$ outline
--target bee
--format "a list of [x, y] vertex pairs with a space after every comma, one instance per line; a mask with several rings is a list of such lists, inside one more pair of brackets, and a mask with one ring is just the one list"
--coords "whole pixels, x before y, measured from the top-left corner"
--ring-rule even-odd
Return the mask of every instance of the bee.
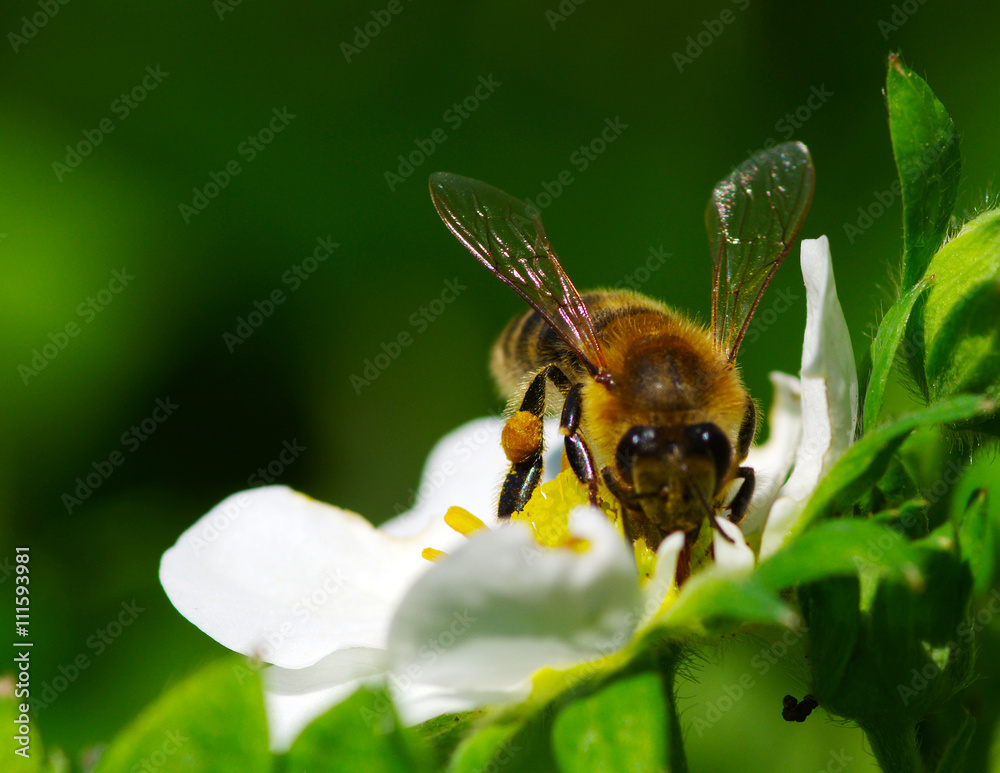
[[[728, 504], [731, 522], [741, 521], [756, 485], [753, 468], [743, 466], [756, 431], [756, 407], [741, 379], [735, 357], [761, 297], [797, 237], [812, 200], [815, 172], [806, 146], [790, 141], [754, 155], [714, 188], [706, 213], [713, 272], [711, 320], [707, 328], [664, 304], [633, 291], [603, 290], [579, 294], [552, 249], [537, 209], [483, 182], [449, 173], [434, 173], [430, 179], [431, 198], [444, 223], [477, 259], [532, 307], [506, 327], [492, 351], [491, 371], [513, 410], [503, 429], [502, 444], [510, 465], [499, 496], [498, 516], [501, 520], [522, 509], [541, 480], [543, 461], [542, 419], [546, 413], [560, 411], [560, 429], [564, 439], [564, 462], [587, 488], [591, 502], [597, 504], [600, 483], [621, 503], [626, 536], [655, 548], [667, 534], [683, 530], [690, 546], [706, 520], [717, 526], [719, 515]], [[741, 479], [737, 493], [729, 491]]]

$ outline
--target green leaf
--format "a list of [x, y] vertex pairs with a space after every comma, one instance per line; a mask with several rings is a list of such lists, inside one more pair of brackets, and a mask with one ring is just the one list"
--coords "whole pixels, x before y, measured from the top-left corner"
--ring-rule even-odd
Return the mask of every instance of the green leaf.
[[996, 210], [981, 215], [969, 223], [934, 256], [928, 270], [937, 277], [927, 296], [923, 317], [926, 346], [925, 372], [930, 394], [937, 398], [964, 392], [1000, 396], [1000, 274], [1000, 211]]
[[961, 556], [969, 562], [975, 581], [976, 593], [990, 592], [998, 580], [998, 563], [1000, 559], [997, 535], [1000, 528], [1000, 465], [994, 449], [986, 448], [981, 450], [970, 467], [965, 470], [960, 480], [948, 479], [946, 473], [942, 480], [946, 483], [954, 486], [951, 504], [952, 519], [963, 518], [958, 525]]
[[347, 700], [339, 704], [309, 725], [296, 740], [285, 758], [285, 772], [290, 773], [310, 773], [314, 771], [353, 773], [362, 770], [372, 773], [404, 773], [429, 769], [410, 735], [399, 726], [390, 697], [385, 691], [362, 688]]
[[920, 574], [927, 581], [918, 585], [893, 576], [885, 577], [877, 587], [870, 609], [871, 642], [883, 691], [897, 694], [899, 699], [898, 713], [919, 720], [967, 684], [972, 665], [974, 629], [964, 619], [971, 599], [972, 578], [967, 567], [953, 551], [936, 547], [937, 537], [933, 535], [914, 544]]
[[930, 279], [924, 279], [905, 292], [892, 306], [881, 321], [878, 331], [871, 345], [872, 369], [868, 380], [864, 402], [863, 423], [864, 433], [874, 429], [883, 404], [885, 392], [896, 354], [900, 346], [915, 304], [929, 285]]
[[901, 185], [904, 231], [903, 290], [909, 290], [923, 276], [931, 258], [946, 234], [956, 199], [961, 170], [958, 135], [951, 119], [926, 82], [906, 67], [899, 56], [890, 55], [887, 78], [887, 99], [893, 151]]
[[774, 592], [799, 585], [829, 578], [856, 576], [867, 570], [909, 571], [914, 556], [909, 542], [899, 531], [867, 520], [851, 518], [832, 520], [818, 524], [788, 543], [784, 548], [760, 565], [754, 575], [755, 581]]
[[[992, 588], [996, 562], [996, 549], [995, 536], [990, 519], [990, 493], [988, 489], [980, 488], [975, 491], [960, 511], [959, 542], [962, 556], [967, 562], [974, 579], [974, 589], [976, 594], [985, 594]], [[959, 502], [953, 501], [953, 511]]]
[[549, 773], [558, 769], [552, 752], [550, 738], [552, 720], [550, 711], [540, 711], [526, 718], [519, 718], [490, 725], [462, 742], [456, 750], [449, 768], [450, 773], [481, 773], [488, 770], [507, 770], [528, 773]]
[[252, 773], [270, 771], [272, 766], [259, 674], [245, 666], [245, 659], [232, 657], [211, 664], [174, 686], [136, 718], [133, 723], [114, 739], [99, 761], [95, 773], [129, 773], [151, 767], [161, 772]]
[[847, 451], [820, 482], [806, 506], [796, 528], [800, 532], [814, 523], [850, 506], [876, 484], [886, 471], [894, 452], [914, 429], [929, 425], [954, 423], [995, 410], [995, 404], [978, 396], [964, 395], [941, 401], [926, 408], [904, 415], [864, 436]]
[[968, 769], [966, 762], [970, 745], [977, 726], [976, 719], [970, 715], [966, 714], [961, 721], [957, 732], [949, 740], [936, 768], [937, 773], [948, 773], [952, 771]]
[[569, 704], [556, 718], [553, 729], [552, 742], [559, 768], [564, 773], [575, 773], [579, 771], [618, 771], [634, 773], [654, 773], [670, 768], [666, 735], [668, 724], [667, 708], [659, 673], [648, 671], [613, 682], [593, 695]]
[[[860, 585], [857, 576], [845, 577], [833, 577], [822, 581], [805, 584], [799, 588], [798, 596], [809, 635], [808, 642], [809, 662], [811, 673], [810, 692], [829, 710], [846, 711], [840, 691], [850, 680], [848, 669], [855, 658], [855, 653], [862, 627], [860, 604]], [[857, 663], [852, 670], [857, 674]]]
[[435, 767], [442, 768], [454, 751], [456, 746], [481, 722], [486, 713], [483, 709], [455, 714], [447, 714], [436, 717], [421, 724], [414, 729], [417, 734], [430, 749]]
[[901, 503], [914, 498], [919, 494], [917, 485], [901, 460], [897, 456], [892, 458], [886, 472], [878, 482], [878, 489], [895, 503]]
[[689, 629], [699, 633], [723, 633], [742, 623], [752, 623], [792, 627], [798, 622], [798, 617], [792, 609], [778, 597], [775, 590], [758, 583], [755, 576], [744, 580], [729, 576], [708, 573], [695, 576], [689, 579], [681, 600], [668, 610], [655, 625], [659, 628], [676, 628]]

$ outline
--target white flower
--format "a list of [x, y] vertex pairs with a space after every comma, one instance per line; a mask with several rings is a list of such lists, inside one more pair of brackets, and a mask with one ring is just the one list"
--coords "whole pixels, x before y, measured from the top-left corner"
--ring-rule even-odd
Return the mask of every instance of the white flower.
[[[444, 523], [444, 512], [456, 505], [484, 517], [492, 513], [506, 464], [499, 442], [502, 420], [495, 418], [473, 421], [443, 439], [428, 458], [416, 507], [377, 529], [355, 513], [314, 501], [281, 485], [255, 489], [229, 497], [187, 530], [163, 556], [159, 577], [171, 601], [184, 616], [223, 645], [272, 665], [263, 673], [272, 749], [284, 752], [307, 723], [365, 683], [387, 683], [403, 722], [416, 723], [443, 713], [520, 700], [532, 691], [532, 678], [543, 667], [562, 669], [610, 655], [629, 643], [637, 629], [683, 608], [688, 582], [674, 606], [667, 606], [684, 535], [673, 533], [659, 547], [651, 580], [642, 586], [632, 550], [599, 509], [583, 506], [570, 513], [569, 529], [575, 539], [563, 547], [541, 548], [529, 528], [519, 522], [462, 536]], [[767, 513], [781, 490], [782, 499], [802, 494], [819, 477], [799, 475], [799, 469], [825, 468], [827, 455], [849, 441], [831, 395], [838, 390], [847, 365], [823, 362], [825, 356], [843, 357], [842, 342], [824, 343], [829, 317], [840, 313], [832, 283], [811, 279], [829, 272], [826, 239], [802, 243], [809, 315], [804, 358], [801, 415], [798, 380], [781, 374], [772, 375], [776, 393], [768, 442], [750, 452], [758, 483], [744, 527], [749, 534], [764, 528], [764, 544], [773, 539]], [[721, 521], [729, 539], [714, 537], [715, 572], [751, 572], [755, 558], [736, 525]], [[547, 428], [548, 467], [558, 467], [558, 432], [552, 423]], [[428, 546], [448, 553], [434, 564], [421, 556]], [[797, 471], [782, 489], [794, 457]], [[827, 444], [809, 445], [814, 437], [829, 437]], [[808, 378], [827, 385], [813, 391]]]
[[849, 447], [854, 439], [858, 407], [858, 380], [849, 331], [838, 300], [827, 237], [802, 241], [801, 264], [806, 289], [807, 315], [801, 369], [802, 438], [797, 450], [793, 472], [771, 508], [763, 534], [760, 555], [765, 558], [773, 554], [783, 545], [817, 484]]

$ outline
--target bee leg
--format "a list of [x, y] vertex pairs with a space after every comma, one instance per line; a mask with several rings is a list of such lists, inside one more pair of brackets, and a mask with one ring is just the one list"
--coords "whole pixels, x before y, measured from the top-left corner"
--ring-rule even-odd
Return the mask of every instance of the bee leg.
[[581, 419], [582, 405], [581, 400], [582, 384], [578, 383], [571, 388], [566, 396], [561, 416], [560, 431], [565, 435], [565, 451], [569, 465], [580, 481], [588, 487], [590, 504], [597, 505], [598, 481], [596, 466], [591, 452], [578, 431]]
[[540, 483], [543, 469], [543, 458], [544, 450], [542, 418], [544, 414], [547, 379], [551, 380], [563, 392], [570, 383], [556, 366], [547, 366], [534, 376], [525, 392], [518, 410], [508, 420], [503, 429], [501, 442], [505, 453], [511, 465], [502, 487], [498, 507], [498, 519], [508, 519], [512, 513], [523, 510], [531, 495]]
[[684, 545], [679, 554], [675, 577], [678, 588], [691, 576], [691, 541], [686, 539]]
[[734, 523], [738, 523], [742, 520], [746, 513], [747, 508], [751, 500], [755, 487], [755, 473], [752, 467], [741, 466], [735, 476], [736, 479], [743, 478], [743, 483], [741, 487], [734, 497], [730, 505], [731, 513], [728, 519]]

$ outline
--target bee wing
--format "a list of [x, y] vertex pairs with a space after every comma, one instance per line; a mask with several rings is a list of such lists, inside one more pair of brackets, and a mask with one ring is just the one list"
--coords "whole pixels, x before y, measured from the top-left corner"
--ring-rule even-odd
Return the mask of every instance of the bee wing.
[[537, 210], [494, 187], [476, 180], [449, 173], [433, 173], [430, 178], [430, 192], [437, 211], [449, 229], [483, 265], [525, 299], [578, 354], [592, 374], [607, 373], [607, 364], [597, 339], [587, 307], [560, 264], [550, 244]]
[[815, 176], [812, 160], [805, 145], [799, 142], [787, 142], [760, 153], [745, 162], [715, 188], [706, 212], [706, 220], [714, 269], [712, 329], [717, 348], [732, 362], [764, 291], [794, 242], [806, 217], [813, 195]]

